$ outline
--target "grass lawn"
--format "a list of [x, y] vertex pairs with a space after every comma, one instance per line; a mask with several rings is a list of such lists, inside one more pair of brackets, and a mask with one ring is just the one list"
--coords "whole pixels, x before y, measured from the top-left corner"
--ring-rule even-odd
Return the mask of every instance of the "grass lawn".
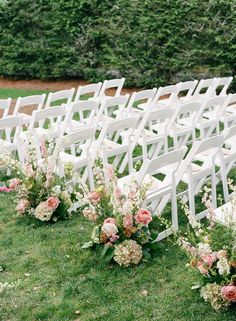
[[19, 97], [21, 97], [33, 95], [47, 93], [45, 94], [49, 93], [49, 91], [43, 90], [35, 90], [19, 89], [1, 88], [0, 89], [0, 99], [4, 99], [9, 98], [16, 99]]
[[[180, 249], [167, 241], [163, 242], [156, 259], [133, 268], [121, 268], [116, 265], [109, 265], [102, 263], [96, 253], [81, 249], [81, 245], [89, 239], [92, 227], [83, 217], [75, 216], [70, 220], [46, 225], [29, 218], [20, 218], [15, 216], [14, 194], [1, 194], [0, 195], [0, 265], [4, 269], [0, 273], [0, 283], [19, 281], [18, 287], [0, 293], [0, 321], [7, 321], [112, 321], [236, 321], [236, 311], [216, 312], [199, 297], [199, 293], [191, 290], [191, 285], [196, 281], [196, 275], [189, 273], [185, 265], [187, 258]], [[21, 90], [9, 90], [6, 96], [16, 97], [22, 95]], [[3, 98], [4, 90], [0, 89], [0, 98]], [[79, 309], [80, 315], [75, 314]]]
[[[14, 195], [1, 194], [0, 199], [0, 264], [3, 268], [3, 272], [0, 272], [0, 282], [12, 282], [20, 279], [19, 284], [16, 288], [4, 291], [0, 296], [0, 321], [39, 321], [43, 320], [54, 321], [80, 320], [85, 321], [99, 320], [120, 321], [198, 321], [202, 320], [213, 321], [233, 321], [236, 317], [236, 311], [222, 312], [215, 312], [200, 298], [198, 293], [191, 290], [191, 286], [195, 280], [195, 275], [189, 273], [185, 265], [186, 257], [178, 248], [167, 242], [154, 261], [142, 264], [134, 268], [121, 268], [117, 266], [108, 266], [100, 262], [96, 254], [79, 248], [89, 237], [91, 226], [81, 217], [75, 217], [69, 221], [65, 221], [50, 225], [45, 225], [26, 218], [16, 218], [14, 211]], [[75, 310], [80, 310], [80, 317], [75, 314]]]

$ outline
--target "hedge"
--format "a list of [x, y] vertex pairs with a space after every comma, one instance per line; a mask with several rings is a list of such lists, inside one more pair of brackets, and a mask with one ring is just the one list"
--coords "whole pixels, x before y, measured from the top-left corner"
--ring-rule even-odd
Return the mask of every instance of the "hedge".
[[111, 0], [0, 0], [0, 75], [4, 77], [53, 79], [66, 78], [81, 78], [94, 81], [117, 77], [126, 77], [128, 85], [144, 87], [157, 86], [187, 79], [234, 75], [236, 67], [236, 0]]

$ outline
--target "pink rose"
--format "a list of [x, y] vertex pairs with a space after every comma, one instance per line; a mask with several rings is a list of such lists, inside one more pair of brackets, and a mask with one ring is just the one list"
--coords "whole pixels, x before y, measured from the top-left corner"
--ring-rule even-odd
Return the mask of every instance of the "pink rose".
[[49, 210], [53, 210], [54, 211], [58, 206], [60, 202], [60, 200], [56, 197], [49, 197], [46, 202], [46, 205]]
[[114, 236], [118, 231], [118, 229], [116, 225], [112, 223], [107, 223], [103, 224], [102, 228], [102, 232], [105, 233], [105, 234], [108, 238], [113, 237], [114, 237]]
[[19, 186], [21, 182], [20, 179], [16, 178], [14, 178], [10, 180], [9, 184], [9, 188], [11, 189], [15, 189]]
[[97, 203], [100, 201], [100, 194], [98, 192], [94, 191], [90, 193], [89, 193], [88, 197], [91, 201], [91, 202], [96, 204]]
[[116, 222], [114, 218], [108, 218], [104, 220], [103, 224], [109, 223], [114, 224], [116, 224]]
[[16, 208], [16, 211], [21, 214], [24, 214], [26, 209], [30, 204], [30, 202], [26, 199], [21, 199], [18, 204]]
[[230, 285], [222, 287], [221, 292], [222, 295], [225, 300], [233, 302], [236, 302], [236, 286], [230, 284]]
[[126, 214], [123, 218], [123, 224], [124, 228], [131, 228], [133, 225], [133, 215], [131, 214]]
[[11, 192], [11, 189], [5, 186], [1, 186], [0, 188], [0, 192], [4, 192], [8, 193]]
[[144, 209], [140, 209], [135, 216], [135, 219], [138, 224], [142, 224], [147, 225], [152, 221], [152, 217], [150, 212], [149, 211]]
[[201, 255], [201, 258], [203, 262], [206, 266], [209, 270], [212, 266], [215, 260], [215, 256], [209, 255]]

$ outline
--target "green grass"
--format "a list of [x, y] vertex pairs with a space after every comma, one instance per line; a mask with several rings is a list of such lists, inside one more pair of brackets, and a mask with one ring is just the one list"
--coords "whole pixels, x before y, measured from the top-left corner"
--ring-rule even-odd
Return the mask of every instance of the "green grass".
[[[234, 321], [236, 316], [236, 311], [216, 313], [200, 298], [198, 292], [191, 291], [191, 286], [195, 280], [195, 275], [189, 273], [185, 265], [187, 260], [184, 254], [175, 246], [168, 242], [164, 242], [155, 260], [139, 266], [125, 269], [114, 265], [107, 265], [101, 262], [96, 253], [82, 250], [80, 246], [89, 238], [91, 227], [82, 217], [75, 217], [69, 221], [60, 222], [52, 225], [44, 225], [28, 218], [17, 218], [14, 213], [14, 195], [0, 194], [0, 264], [4, 269], [0, 274], [0, 282], [12, 282], [19, 279], [20, 283], [16, 288], [3, 292], [0, 296], [0, 320], [5, 321], [39, 321], [43, 320], [54, 321], [66, 321], [79, 319], [83, 321], [103, 320], [114, 321], [198, 321], [202, 320], [213, 321]], [[75, 314], [76, 309], [82, 313], [79, 317]], [[148, 291], [147, 296], [143, 295], [143, 291]]]
[[0, 89], [0, 99], [4, 99], [8, 98], [17, 99], [18, 97], [22, 97], [27, 96], [39, 94], [48, 93], [50, 92], [46, 90], [37, 90], [19, 89], [1, 88]]

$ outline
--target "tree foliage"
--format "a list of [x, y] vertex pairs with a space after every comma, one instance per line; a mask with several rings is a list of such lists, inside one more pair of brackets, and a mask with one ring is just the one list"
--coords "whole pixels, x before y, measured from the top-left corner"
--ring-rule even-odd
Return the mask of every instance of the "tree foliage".
[[93, 81], [122, 76], [126, 77], [128, 84], [138, 86], [156, 86], [188, 79], [227, 75], [233, 75], [236, 68], [236, 0], [102, 0], [5, 0], [0, 3], [0, 75], [7, 77], [48, 79], [80, 77]]

